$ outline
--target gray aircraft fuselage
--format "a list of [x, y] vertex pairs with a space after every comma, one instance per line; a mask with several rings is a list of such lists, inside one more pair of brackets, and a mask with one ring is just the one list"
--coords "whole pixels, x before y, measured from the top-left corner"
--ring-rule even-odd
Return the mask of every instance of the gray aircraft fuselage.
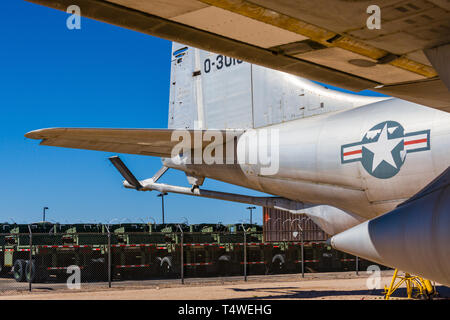
[[175, 165], [168, 159], [162, 160], [166, 166], [177, 168], [197, 176], [204, 176], [290, 199], [309, 203], [330, 205], [365, 218], [369, 219], [391, 210], [397, 205], [412, 196], [450, 165], [450, 114], [398, 99], [389, 99], [367, 105], [341, 111], [295, 120], [257, 129], [249, 129], [239, 138], [239, 142], [254, 130], [279, 129], [279, 171], [272, 175], [257, 174], [260, 165], [243, 163], [239, 165]]

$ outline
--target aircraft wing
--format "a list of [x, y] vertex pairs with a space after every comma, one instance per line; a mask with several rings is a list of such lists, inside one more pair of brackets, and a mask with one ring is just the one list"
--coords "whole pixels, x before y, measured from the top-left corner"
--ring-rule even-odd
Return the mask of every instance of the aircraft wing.
[[450, 39], [450, 3], [442, 0], [423, 0], [415, 1], [385, 0], [377, 1], [381, 15], [380, 29], [369, 29], [366, 23], [371, 14], [367, 12], [371, 1], [329, 0], [302, 1], [282, 0], [133, 0], [26, 0], [65, 11], [72, 5], [78, 5], [83, 16], [210, 51], [222, 54], [317, 81], [356, 91], [369, 89], [450, 112], [450, 75], [449, 71]]
[[[176, 130], [172, 129], [120, 129], [86, 128], [50, 128], [28, 132], [25, 136], [32, 139], [42, 140], [41, 145], [102, 151], [120, 153], [144, 155], [170, 158], [173, 147], [181, 141], [181, 139], [172, 139], [172, 133]], [[243, 132], [239, 130], [206, 130], [210, 135], [221, 134], [223, 144], [227, 139], [231, 139]], [[177, 131], [189, 134], [193, 147], [195, 130], [189, 130], [183, 131], [177, 130]], [[203, 141], [202, 148], [211, 143], [211, 141]], [[227, 136], [227, 132], [232, 134]]]

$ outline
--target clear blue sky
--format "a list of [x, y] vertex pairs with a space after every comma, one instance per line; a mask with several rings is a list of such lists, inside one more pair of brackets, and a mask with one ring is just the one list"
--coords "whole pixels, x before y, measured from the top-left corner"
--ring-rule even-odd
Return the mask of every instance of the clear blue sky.
[[[161, 202], [154, 192], [138, 192], [122, 188], [122, 179], [107, 159], [110, 153], [38, 146], [36, 141], [24, 138], [24, 134], [31, 130], [48, 127], [108, 127], [131, 128], [167, 128], [171, 42], [88, 19], [82, 18], [81, 30], [67, 30], [66, 25], [66, 13], [22, 1], [0, 1], [0, 147], [0, 162], [3, 174], [0, 186], [0, 222], [13, 220], [19, 223], [33, 222], [41, 220], [43, 206], [48, 206], [47, 218], [60, 222], [96, 222], [148, 220], [150, 216], [161, 222]], [[189, 223], [215, 222], [232, 223], [248, 218], [246, 205], [171, 194], [166, 197], [166, 222], [180, 222], [187, 218]], [[161, 166], [160, 159], [151, 157], [125, 155], [121, 157], [140, 179], [151, 177]], [[203, 188], [257, 195], [256, 192], [207, 179]], [[170, 169], [161, 182], [188, 185], [184, 174]], [[263, 217], [259, 207], [253, 221], [261, 223]]]

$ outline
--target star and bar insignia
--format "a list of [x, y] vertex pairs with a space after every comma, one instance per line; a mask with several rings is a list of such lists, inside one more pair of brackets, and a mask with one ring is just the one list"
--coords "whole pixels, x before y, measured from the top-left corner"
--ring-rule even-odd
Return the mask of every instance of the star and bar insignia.
[[430, 130], [427, 130], [405, 133], [404, 128], [398, 122], [392, 121], [386, 121], [376, 125], [367, 132], [361, 141], [341, 146], [341, 163], [343, 164], [360, 161], [367, 172], [376, 178], [385, 179], [395, 176], [400, 170], [406, 159], [406, 155], [410, 153], [430, 150]]

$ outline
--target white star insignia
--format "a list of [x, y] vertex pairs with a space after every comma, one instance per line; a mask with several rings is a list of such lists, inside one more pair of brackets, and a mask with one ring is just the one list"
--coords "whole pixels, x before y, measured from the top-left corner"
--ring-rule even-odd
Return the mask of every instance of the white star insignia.
[[392, 151], [399, 143], [403, 141], [403, 138], [388, 139], [388, 134], [387, 125], [386, 123], [381, 132], [377, 141], [375, 142], [366, 144], [363, 146], [373, 153], [372, 173], [373, 173], [383, 160], [384, 161], [393, 167], [397, 169], [397, 166], [394, 160], [392, 155]]

